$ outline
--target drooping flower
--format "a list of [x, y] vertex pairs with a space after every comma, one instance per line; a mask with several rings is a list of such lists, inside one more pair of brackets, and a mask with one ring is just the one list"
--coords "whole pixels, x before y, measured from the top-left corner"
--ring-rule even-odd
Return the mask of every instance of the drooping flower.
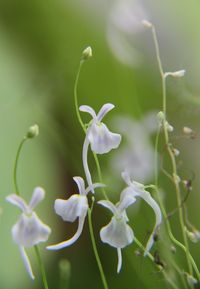
[[126, 172], [122, 172], [122, 177], [128, 186], [123, 190], [121, 194], [121, 198], [123, 199], [126, 197], [133, 198], [134, 201], [137, 197], [138, 197], [142, 198], [153, 210], [155, 214], [156, 219], [153, 231], [152, 232], [146, 245], [144, 256], [146, 256], [150, 250], [154, 242], [154, 236], [160, 225], [162, 220], [162, 216], [160, 208], [156, 201], [153, 199], [149, 192], [145, 190], [145, 186], [144, 185], [137, 182], [131, 180], [130, 175]]
[[93, 184], [92, 187], [88, 187], [86, 190], [84, 180], [80, 177], [75, 177], [73, 178], [77, 185], [78, 186], [79, 194], [73, 194], [69, 199], [65, 200], [61, 199], [57, 199], [55, 202], [54, 208], [56, 213], [57, 214], [62, 217], [63, 221], [74, 222], [78, 217], [78, 228], [76, 232], [73, 237], [67, 240], [54, 245], [48, 246], [47, 249], [52, 250], [58, 250], [69, 246], [73, 244], [80, 236], [82, 232], [85, 220], [89, 206], [88, 207], [88, 202], [87, 195], [91, 189], [93, 189], [99, 187], [103, 187], [104, 185], [99, 183]]
[[41, 242], [45, 242], [48, 238], [50, 233], [51, 233], [51, 229], [41, 221], [37, 215], [34, 211], [34, 209], [43, 199], [45, 194], [44, 190], [40, 187], [36, 187], [33, 192], [32, 197], [28, 205], [21, 197], [15, 194], [12, 194], [6, 197], [7, 201], [21, 209], [22, 213], [18, 221], [12, 228], [12, 235], [14, 242], [18, 244], [23, 261], [26, 269], [32, 279], [35, 279], [32, 271], [31, 265], [25, 250], [25, 247], [33, 247]]
[[[92, 180], [91, 177], [87, 161], [88, 149], [90, 143], [91, 147], [91, 148], [93, 152], [97, 154], [101, 154], [108, 153], [110, 150], [115, 149], [118, 147], [121, 141], [121, 135], [116, 133], [112, 133], [102, 121], [102, 120], [107, 113], [114, 108], [113, 104], [108, 103], [103, 105], [98, 114], [97, 115], [91, 106], [83, 105], [79, 107], [80, 111], [89, 113], [92, 117], [92, 121], [91, 121], [87, 130], [82, 152], [83, 164], [86, 177], [89, 186], [92, 188]], [[93, 194], [94, 190], [92, 189]]]
[[118, 258], [117, 272], [119, 273], [121, 269], [122, 265], [122, 256], [121, 249], [127, 246], [132, 243], [134, 238], [134, 234], [131, 228], [127, 223], [128, 222], [128, 218], [126, 214], [126, 208], [135, 202], [134, 198], [127, 196], [126, 196], [120, 200], [120, 202], [115, 205], [111, 202], [106, 200], [99, 201], [98, 203], [103, 206], [109, 209], [113, 214], [113, 216], [109, 224], [103, 227], [100, 232], [100, 235], [102, 242], [107, 243], [111, 246], [117, 248]]

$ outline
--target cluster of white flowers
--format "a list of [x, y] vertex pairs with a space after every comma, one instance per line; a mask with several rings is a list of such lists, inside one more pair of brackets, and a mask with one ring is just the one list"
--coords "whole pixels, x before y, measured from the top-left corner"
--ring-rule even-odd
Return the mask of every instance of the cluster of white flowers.
[[[74, 194], [67, 200], [56, 199], [54, 208], [57, 214], [61, 216], [64, 221], [74, 222], [78, 217], [78, 227], [77, 231], [73, 237], [60, 243], [46, 247], [47, 249], [54, 250], [60, 249], [71, 245], [78, 239], [81, 234], [89, 206], [87, 196], [90, 191], [94, 194], [94, 188], [106, 186], [103, 184], [97, 183], [93, 184], [87, 160], [89, 144], [93, 153], [100, 154], [108, 153], [109, 151], [118, 147], [121, 141], [121, 136], [110, 131], [105, 124], [101, 122], [103, 118], [110, 110], [114, 108], [113, 104], [108, 103], [104, 104], [97, 115], [91, 107], [84, 105], [80, 106], [80, 111], [87, 112], [92, 116], [92, 120], [87, 128], [86, 135], [83, 147], [83, 165], [88, 185], [86, 189], [84, 181], [81, 177], [74, 177], [74, 181], [77, 183], [79, 194]], [[152, 208], [154, 210], [156, 217], [156, 222], [152, 233], [147, 243], [144, 255], [146, 255], [152, 247], [155, 233], [161, 222], [161, 212], [159, 207], [155, 201], [151, 196], [149, 192], [147, 192], [142, 184], [131, 181], [128, 172], [123, 172], [122, 177], [127, 185], [127, 186], [121, 193], [119, 202], [115, 205], [110, 200], [101, 200], [97, 203], [109, 209], [114, 214], [109, 224], [103, 227], [100, 232], [100, 237], [103, 243], [107, 243], [111, 246], [117, 248], [118, 256], [118, 261], [117, 272], [120, 272], [122, 263], [121, 249], [132, 243], [134, 239], [134, 234], [132, 228], [127, 223], [129, 220], [126, 213], [126, 209], [136, 201], [137, 197], [144, 199]]]
[[[79, 107], [80, 111], [89, 113], [92, 117], [86, 132], [82, 155], [83, 161], [83, 165], [88, 186], [86, 188], [84, 179], [77, 176], [73, 178], [78, 187], [78, 194], [74, 194], [66, 200], [56, 199], [54, 207], [55, 211], [64, 221], [73, 222], [78, 218], [78, 228], [73, 237], [57, 244], [48, 246], [47, 249], [52, 250], [58, 250], [71, 245], [79, 238], [82, 232], [89, 207], [88, 196], [90, 192], [94, 195], [96, 187], [97, 188], [106, 186], [100, 183], [93, 183], [88, 164], [88, 150], [89, 146], [94, 153], [99, 154], [104, 154], [118, 147], [121, 141], [121, 135], [116, 133], [111, 132], [102, 120], [107, 113], [114, 108], [113, 104], [108, 103], [103, 105], [98, 114], [89, 106], [83, 105]], [[143, 199], [146, 203], [152, 207], [156, 216], [156, 220], [154, 228], [150, 237], [147, 243], [144, 255], [148, 254], [154, 242], [154, 235], [161, 222], [161, 212], [159, 206], [142, 184], [132, 181], [129, 171], [122, 172], [122, 177], [126, 184], [125, 188], [120, 195], [119, 202], [115, 204], [108, 200], [101, 200], [97, 202], [111, 211], [113, 215], [111, 221], [100, 230], [100, 237], [102, 241], [117, 249], [118, 257], [118, 261], [117, 272], [120, 272], [122, 264], [122, 258], [121, 249], [132, 243], [134, 239], [134, 234], [132, 228], [127, 224], [129, 220], [126, 211], [128, 207], [135, 203], [138, 197]], [[12, 228], [12, 235], [14, 240], [19, 246], [22, 257], [27, 271], [33, 280], [34, 277], [29, 260], [24, 248], [27, 247], [32, 247], [48, 239], [51, 229], [40, 220], [34, 211], [35, 206], [44, 198], [44, 190], [39, 187], [34, 190], [29, 206], [20, 196], [15, 194], [11, 195], [6, 198], [9, 202], [21, 209], [22, 213], [19, 220]]]

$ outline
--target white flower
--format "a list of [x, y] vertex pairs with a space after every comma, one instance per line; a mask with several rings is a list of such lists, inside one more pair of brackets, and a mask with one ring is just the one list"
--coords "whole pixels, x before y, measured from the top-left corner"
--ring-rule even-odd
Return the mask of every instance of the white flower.
[[117, 248], [118, 257], [118, 261], [117, 272], [119, 273], [121, 269], [122, 263], [122, 258], [121, 249], [125, 247], [133, 242], [134, 236], [133, 232], [131, 228], [127, 223], [128, 222], [128, 218], [126, 214], [126, 208], [132, 204], [134, 202], [135, 202], [134, 198], [128, 196], [124, 198], [119, 202], [115, 206], [112, 202], [104, 200], [97, 202], [101, 205], [109, 209], [113, 214], [113, 216], [109, 224], [103, 227], [100, 232], [100, 235], [102, 242], [107, 243], [111, 246]]
[[101, 154], [108, 153], [110, 150], [115, 149], [118, 147], [121, 141], [121, 136], [118, 134], [110, 132], [106, 125], [105, 124], [101, 122], [104, 117], [108, 112], [114, 108], [113, 104], [108, 103], [103, 105], [98, 114], [96, 115], [95, 111], [89, 106], [85, 105], [80, 106], [80, 111], [86, 112], [90, 114], [91, 115], [93, 119], [87, 131], [87, 137], [90, 143], [92, 151], [93, 151], [98, 154]]
[[138, 197], [142, 198], [154, 211], [156, 219], [153, 231], [146, 245], [144, 256], [146, 256], [150, 250], [154, 242], [154, 236], [161, 223], [162, 219], [162, 216], [160, 208], [156, 202], [152, 197], [148, 191], [146, 191], [144, 185], [141, 184], [137, 182], [131, 181], [130, 176], [127, 172], [122, 172], [122, 177], [127, 184], [129, 186], [123, 190], [121, 194], [121, 198], [123, 199], [126, 197], [133, 198], [133, 200]]
[[111, 132], [104, 123], [101, 122], [104, 117], [108, 112], [114, 108], [113, 104], [108, 103], [103, 105], [98, 114], [96, 115], [95, 111], [89, 106], [85, 105], [83, 105], [79, 107], [80, 111], [86, 112], [90, 114], [93, 118], [88, 128], [86, 133], [86, 137], [84, 142], [82, 156], [83, 160], [83, 164], [86, 177], [88, 184], [92, 189], [93, 194], [95, 192], [94, 191], [92, 187], [92, 180], [87, 161], [87, 157], [89, 144], [91, 145], [91, 148], [94, 153], [101, 154], [108, 153], [110, 150], [115, 149], [118, 147], [121, 141], [121, 135], [114, 133]]
[[30, 203], [27, 205], [25, 201], [19, 196], [15, 194], [10, 195], [5, 199], [12, 204], [18, 207], [23, 211], [17, 223], [13, 226], [12, 231], [12, 236], [14, 241], [18, 244], [25, 267], [31, 278], [34, 279], [34, 277], [28, 257], [25, 251], [24, 247], [31, 247], [38, 244], [38, 243], [47, 241], [48, 237], [51, 232], [51, 229], [41, 221], [33, 210], [37, 205], [37, 204], [43, 200], [45, 193], [43, 189], [39, 187], [36, 187], [33, 192], [33, 194]]
[[[86, 190], [84, 180], [80, 177], [75, 177], [73, 178], [77, 185], [78, 186], [79, 194], [73, 194], [70, 198], [66, 200], [58, 199], [55, 202], [54, 208], [56, 213], [57, 214], [61, 216], [64, 221], [73, 222], [78, 218], [78, 228], [76, 232], [73, 237], [67, 240], [54, 245], [48, 246], [47, 249], [52, 250], [58, 250], [69, 246], [73, 244], [80, 236], [82, 232], [85, 220], [89, 206], [88, 205], [87, 195], [91, 189], [89, 186]], [[97, 183], [92, 185], [92, 189], [99, 187], [103, 187], [105, 185]]]

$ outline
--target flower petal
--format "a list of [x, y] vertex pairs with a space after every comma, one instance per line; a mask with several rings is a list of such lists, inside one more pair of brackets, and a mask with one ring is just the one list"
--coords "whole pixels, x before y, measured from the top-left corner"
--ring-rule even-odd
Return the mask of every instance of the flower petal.
[[120, 272], [122, 265], [122, 253], [120, 248], [117, 248], [118, 259], [117, 272], [118, 274]]
[[40, 187], [36, 187], [33, 192], [33, 194], [31, 200], [29, 204], [29, 208], [32, 210], [44, 199], [45, 193], [44, 189]]
[[89, 140], [87, 136], [88, 135], [86, 135], [83, 146], [82, 157], [84, 170], [86, 178], [88, 185], [91, 189], [91, 191], [94, 195], [95, 192], [93, 186], [92, 180], [90, 172], [88, 165], [88, 159], [87, 161], [88, 156]]
[[85, 188], [85, 183], [83, 179], [83, 178], [76, 176], [77, 177], [73, 177], [73, 179], [76, 183], [78, 187], [79, 191], [79, 194], [82, 195], [86, 195]]
[[6, 200], [12, 204], [17, 206], [19, 208], [24, 212], [27, 212], [29, 210], [27, 205], [25, 201], [19, 196], [15, 194], [12, 194], [8, 196], [7, 195]]
[[23, 246], [19, 246], [20, 253], [24, 264], [27, 272], [28, 272], [29, 275], [31, 279], [35, 279], [34, 275], [33, 274], [30, 262], [27, 254], [26, 253], [26, 252]]
[[74, 222], [75, 221], [77, 217], [81, 217], [86, 214], [88, 207], [88, 202], [87, 197], [82, 195], [74, 194], [67, 200], [57, 199], [55, 202], [54, 208], [56, 213], [57, 214], [61, 216], [64, 221]]
[[95, 183], [91, 185], [93, 186], [91, 187], [87, 187], [86, 191], [86, 195], [87, 194], [91, 191], [97, 188], [104, 187], [106, 187], [106, 185], [101, 183]]
[[79, 108], [80, 111], [89, 113], [92, 117], [93, 119], [97, 119], [95, 118], [97, 117], [95, 112], [92, 107], [91, 107], [87, 105], [81, 105]]
[[113, 104], [109, 103], [105, 104], [104, 104], [97, 115], [97, 119], [100, 123], [101, 121], [107, 113], [115, 107]]
[[37, 215], [34, 212], [29, 216], [23, 213], [20, 217], [19, 221], [14, 225], [12, 229], [12, 233], [13, 239], [18, 245], [26, 247], [31, 247], [41, 242], [43, 242], [47, 240], [51, 231], [51, 229], [40, 220]]
[[130, 226], [126, 224], [126, 222], [123, 218], [119, 219], [115, 218], [115, 216], [114, 216], [109, 224], [101, 229], [100, 234], [100, 235], [102, 242], [107, 243], [111, 246], [115, 247], [116, 248], [123, 248], [133, 242], [134, 236], [133, 232]]
[[145, 249], [144, 256], [146, 256], [150, 250], [154, 242], [154, 236], [156, 232], [156, 231], [161, 223], [162, 219], [162, 216], [160, 208], [156, 202], [151, 196], [149, 192], [146, 191], [141, 194], [141, 198], [142, 198], [151, 206], [154, 211], [156, 218], [156, 220], [153, 231], [148, 241]]
[[92, 151], [98, 154], [102, 154], [107, 153], [112, 149], [116, 149], [119, 145], [121, 141], [121, 135], [114, 133], [111, 132], [104, 123], [96, 124], [94, 122], [88, 130], [87, 136], [90, 142]]
[[124, 194], [124, 196], [122, 197], [120, 197], [120, 201], [117, 207], [120, 211], [121, 212], [122, 212], [126, 209], [131, 205], [134, 203], [135, 203], [136, 199], [133, 195], [128, 194]]
[[57, 250], [67, 247], [71, 245], [75, 242], [77, 241], [77, 240], [80, 236], [82, 232], [85, 219], [86, 215], [81, 217], [80, 216], [79, 220], [77, 232], [75, 233], [73, 237], [67, 240], [57, 244], [53, 245], [47, 247], [48, 250]]
[[99, 204], [109, 209], [113, 214], [117, 214], [117, 209], [115, 205], [111, 202], [107, 200], [100, 200], [102, 201], [98, 201], [98, 205]]

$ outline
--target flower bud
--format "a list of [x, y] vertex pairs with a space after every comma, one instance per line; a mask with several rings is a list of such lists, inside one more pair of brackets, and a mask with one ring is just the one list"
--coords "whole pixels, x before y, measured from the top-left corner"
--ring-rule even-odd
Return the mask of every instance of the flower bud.
[[193, 287], [194, 285], [198, 283], [197, 279], [195, 278], [191, 275], [187, 273], [186, 272], [187, 278], [186, 276], [187, 280], [187, 281], [189, 285], [189, 286]]
[[190, 231], [186, 229], [186, 232], [190, 240], [194, 243], [198, 243], [200, 240], [200, 232], [199, 231], [195, 229], [192, 231]]
[[144, 19], [143, 21], [142, 19], [142, 24], [147, 28], [152, 28], [153, 24], [152, 26], [152, 23]]
[[172, 151], [175, 156], [179, 156], [180, 152], [178, 149], [174, 148], [173, 147]]
[[178, 70], [180, 71], [170, 72], [166, 72], [164, 75], [165, 79], [167, 76], [171, 76], [177, 78], [183, 77], [185, 74], [185, 70]]
[[30, 127], [29, 127], [28, 131], [26, 135], [27, 138], [33, 138], [37, 136], [38, 136], [39, 132], [39, 126], [36, 124], [34, 125]]
[[167, 120], [165, 123], [166, 128], [168, 132], [173, 132], [174, 129], [172, 125], [169, 124]]
[[157, 119], [160, 126], [162, 126], [165, 119], [165, 116], [163, 111], [159, 111], [157, 115]]
[[83, 50], [82, 55], [82, 60], [86, 60], [92, 57], [92, 48], [89, 46]]

